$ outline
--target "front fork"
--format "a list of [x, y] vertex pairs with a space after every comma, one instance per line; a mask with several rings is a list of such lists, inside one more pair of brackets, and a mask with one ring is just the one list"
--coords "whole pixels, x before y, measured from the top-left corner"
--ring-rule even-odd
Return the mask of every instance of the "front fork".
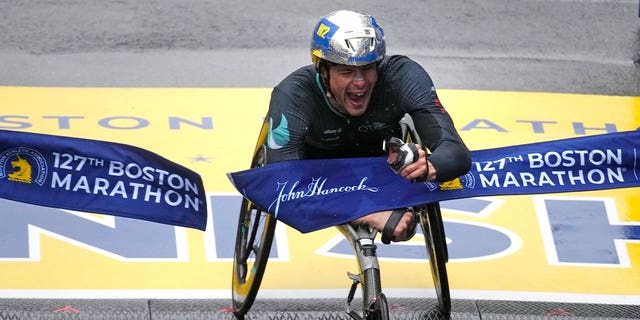
[[[376, 305], [382, 294], [379, 265], [376, 253], [377, 247], [374, 242], [376, 236], [378, 231], [365, 224], [354, 226], [350, 224], [344, 224], [337, 227], [350, 243], [357, 259], [360, 273], [356, 274], [348, 273], [348, 278], [352, 280], [352, 284], [347, 299], [346, 311], [353, 319], [358, 320], [368, 319], [371, 313], [375, 311]], [[351, 308], [351, 303], [354, 298], [358, 285], [361, 285], [363, 300], [362, 310], [365, 314], [361, 315]]]

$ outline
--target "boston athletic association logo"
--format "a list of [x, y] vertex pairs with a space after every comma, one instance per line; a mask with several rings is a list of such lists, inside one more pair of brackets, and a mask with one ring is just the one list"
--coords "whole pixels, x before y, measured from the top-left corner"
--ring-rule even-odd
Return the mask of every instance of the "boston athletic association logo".
[[0, 180], [5, 178], [9, 181], [30, 184], [35, 183], [41, 186], [44, 185], [47, 174], [47, 165], [45, 159], [39, 151], [24, 147], [19, 147], [17, 148], [13, 148], [0, 153]]
[[468, 173], [463, 176], [457, 178], [453, 180], [441, 183], [425, 182], [425, 184], [430, 191], [435, 191], [433, 190], [439, 189], [444, 191], [451, 190], [458, 190], [466, 188], [469, 189], [475, 189], [475, 177], [470, 173]]

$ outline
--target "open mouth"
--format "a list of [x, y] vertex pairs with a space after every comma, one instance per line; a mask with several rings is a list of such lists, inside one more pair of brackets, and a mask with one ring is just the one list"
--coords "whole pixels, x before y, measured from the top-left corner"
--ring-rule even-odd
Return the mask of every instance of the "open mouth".
[[365, 94], [364, 92], [362, 93], [349, 93], [347, 96], [350, 101], [351, 104], [355, 106], [360, 106], [364, 104], [365, 98]]

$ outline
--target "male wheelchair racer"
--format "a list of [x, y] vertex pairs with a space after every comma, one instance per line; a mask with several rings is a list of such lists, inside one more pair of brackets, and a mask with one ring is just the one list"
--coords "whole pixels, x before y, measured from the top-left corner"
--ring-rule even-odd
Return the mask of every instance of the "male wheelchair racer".
[[[243, 198], [240, 211], [236, 237], [232, 278], [232, 295], [233, 311], [237, 319], [243, 319], [254, 303], [265, 271], [274, 235], [277, 220], [247, 199]], [[374, 240], [379, 232], [365, 224], [355, 226], [349, 223], [336, 226], [351, 244], [359, 266], [359, 274], [347, 274], [353, 283], [348, 294], [346, 311], [352, 319], [382, 320], [389, 319], [389, 312], [387, 300], [381, 288], [380, 271]], [[439, 314], [445, 318], [449, 318], [451, 307], [450, 295], [446, 267], [448, 256], [445, 234], [439, 203], [435, 202], [418, 207], [414, 207], [414, 211], [418, 214], [426, 245], [432, 277], [438, 300]], [[251, 164], [252, 168], [267, 164], [265, 145], [269, 123], [265, 122], [261, 128]], [[419, 137], [412, 126], [410, 118], [406, 115], [401, 122], [403, 141], [421, 143]], [[355, 309], [351, 307], [358, 285], [361, 285], [362, 305]]]

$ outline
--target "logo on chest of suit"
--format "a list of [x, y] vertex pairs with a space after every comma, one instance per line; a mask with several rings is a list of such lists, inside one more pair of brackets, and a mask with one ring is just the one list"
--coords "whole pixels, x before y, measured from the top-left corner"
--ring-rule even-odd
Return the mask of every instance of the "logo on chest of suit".
[[372, 123], [368, 123], [358, 126], [358, 131], [362, 133], [370, 132], [375, 131], [382, 130], [387, 128], [390, 126], [386, 123], [382, 122], [374, 122]]
[[339, 128], [335, 129], [325, 129], [322, 134], [321, 141], [325, 142], [328, 141], [332, 141], [339, 140], [341, 135], [342, 135], [343, 130], [342, 128]]

